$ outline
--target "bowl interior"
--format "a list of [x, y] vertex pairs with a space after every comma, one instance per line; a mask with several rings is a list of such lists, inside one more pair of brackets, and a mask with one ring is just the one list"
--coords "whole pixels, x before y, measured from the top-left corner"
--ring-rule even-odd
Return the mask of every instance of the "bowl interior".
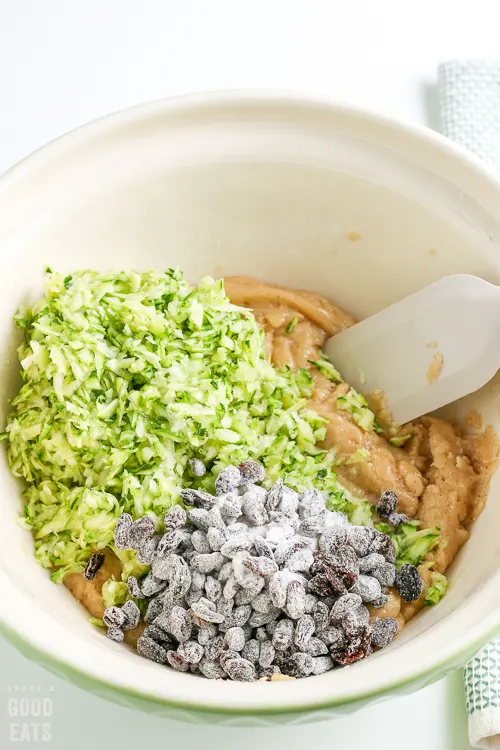
[[[418, 137], [391, 125], [342, 110], [290, 100], [224, 97], [206, 101], [155, 104], [93, 125], [59, 141], [22, 164], [0, 183], [0, 242], [4, 271], [0, 278], [0, 409], [2, 422], [19, 381], [12, 316], [17, 306], [40, 295], [44, 266], [67, 272], [81, 267], [157, 269], [178, 265], [193, 282], [202, 274], [243, 274], [324, 294], [361, 318], [447, 273], [466, 272], [500, 283], [499, 226], [491, 212], [499, 190], [438, 142]], [[332, 702], [388, 689], [412, 674], [434, 670], [451, 647], [466, 646], [467, 635], [500, 605], [500, 587], [493, 585], [500, 557], [498, 533], [500, 476], [493, 479], [488, 504], [452, 568], [450, 592], [439, 606], [423, 611], [388, 649], [356, 666], [304, 681], [273, 686], [221, 684], [161, 669], [106, 639], [88, 623], [84, 612], [62, 587], [55, 586], [33, 560], [31, 536], [15, 523], [21, 504], [19, 484], [10, 476], [2, 451], [0, 470], [3, 521], [0, 527], [0, 577], [10, 594], [0, 605], [0, 616], [23, 637], [49, 654], [114, 685], [166, 700], [221, 709], [268, 711]], [[461, 419], [471, 407], [481, 412], [486, 421], [500, 428], [499, 380], [447, 410], [452, 419]]]

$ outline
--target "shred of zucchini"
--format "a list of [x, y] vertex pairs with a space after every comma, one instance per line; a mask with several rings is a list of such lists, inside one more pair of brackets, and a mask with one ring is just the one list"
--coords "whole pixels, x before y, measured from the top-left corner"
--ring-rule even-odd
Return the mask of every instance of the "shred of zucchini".
[[106, 627], [102, 619], [93, 617], [88, 617], [88, 622], [96, 627], [100, 628], [104, 628]]
[[420, 521], [413, 520], [401, 524], [396, 528], [386, 523], [378, 523], [374, 526], [379, 530], [389, 535], [394, 544], [396, 552], [396, 566], [399, 570], [403, 565], [407, 563], [418, 566], [428, 552], [435, 548], [439, 542], [440, 536], [440, 529], [437, 527], [431, 527], [423, 529], [419, 529]]
[[438, 603], [445, 595], [448, 587], [448, 582], [446, 576], [438, 572], [435, 571], [430, 573], [431, 579], [431, 584], [426, 592], [425, 601], [425, 606], [432, 606]]
[[[146, 513], [158, 519], [179, 499], [180, 489], [193, 483], [213, 492], [215, 477], [223, 467], [251, 458], [263, 461], [269, 485], [279, 477], [299, 491], [313, 485], [324, 492], [332, 509], [343, 510], [362, 522], [371, 523], [370, 505], [343, 489], [332, 469], [332, 456], [317, 446], [325, 436], [325, 421], [306, 406], [313, 387], [311, 375], [304, 370], [280, 372], [266, 358], [264, 337], [251, 311], [231, 304], [221, 281], [206, 277], [192, 288], [175, 268], [162, 273], [128, 271], [108, 275], [87, 269], [66, 276], [51, 271], [46, 279], [46, 294], [29, 309], [17, 312], [16, 321], [25, 333], [19, 352], [24, 383], [15, 399], [6, 430], [9, 462], [13, 473], [26, 481], [24, 524], [34, 532], [36, 555], [42, 565], [56, 570], [54, 575], [59, 582], [67, 571], [82, 570], [90, 554], [111, 544], [117, 519], [124, 510], [136, 518]], [[203, 479], [194, 481], [186, 467], [191, 457], [201, 458], [209, 470]], [[368, 429], [369, 411], [353, 399], [356, 418]], [[125, 561], [126, 575], [139, 572], [133, 556]], [[335, 368], [320, 361], [319, 366], [337, 377]]]
[[397, 447], [401, 447], [408, 441], [412, 439], [413, 435], [409, 434], [400, 436], [392, 437], [391, 437], [389, 441], [392, 446]]

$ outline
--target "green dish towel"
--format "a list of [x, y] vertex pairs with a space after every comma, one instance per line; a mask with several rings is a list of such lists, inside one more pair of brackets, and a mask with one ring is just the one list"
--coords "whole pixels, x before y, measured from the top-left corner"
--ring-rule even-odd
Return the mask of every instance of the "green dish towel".
[[[480, 60], [446, 62], [439, 67], [439, 92], [442, 133], [462, 145], [468, 148], [495, 168], [500, 169], [500, 63]], [[482, 648], [467, 665], [464, 672], [465, 691], [470, 743], [476, 748], [500, 748], [500, 636]]]
[[444, 63], [439, 67], [439, 93], [441, 116], [441, 129], [443, 134], [472, 151], [491, 165], [500, 169], [500, 62], [473, 60], [467, 61], [452, 61]]

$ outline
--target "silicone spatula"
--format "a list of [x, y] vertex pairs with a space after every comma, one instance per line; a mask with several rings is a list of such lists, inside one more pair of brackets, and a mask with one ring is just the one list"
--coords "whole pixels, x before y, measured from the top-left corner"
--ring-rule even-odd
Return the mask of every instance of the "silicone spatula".
[[477, 390], [489, 381], [500, 367], [500, 288], [473, 275], [460, 274], [445, 277], [357, 324], [329, 340], [325, 352], [342, 374], [343, 378], [361, 393], [382, 390], [395, 422], [402, 424], [424, 415]]

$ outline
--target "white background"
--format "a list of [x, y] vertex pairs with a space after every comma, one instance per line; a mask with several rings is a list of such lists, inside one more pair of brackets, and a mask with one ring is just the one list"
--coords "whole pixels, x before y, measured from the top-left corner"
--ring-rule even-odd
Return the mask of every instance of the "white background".
[[[493, 0], [424, 0], [410, 4], [400, 0], [0, 0], [0, 173], [43, 143], [81, 124], [112, 111], [147, 100], [192, 91], [231, 88], [275, 88], [294, 89], [343, 100], [437, 127], [436, 66], [451, 57], [500, 57], [500, 11]], [[332, 723], [285, 729], [232, 729], [192, 727], [146, 716], [111, 705], [69, 686], [21, 658], [9, 645], [0, 642], [0, 748], [8, 750], [22, 744], [9, 737], [10, 723], [17, 720], [8, 715], [8, 698], [17, 695], [49, 695], [53, 703], [51, 747], [55, 750], [96, 750], [176, 746], [184, 750], [254, 750], [269, 750], [278, 746], [322, 750], [327, 748], [389, 750], [467, 750], [468, 744], [460, 673], [409, 697], [395, 700]]]

